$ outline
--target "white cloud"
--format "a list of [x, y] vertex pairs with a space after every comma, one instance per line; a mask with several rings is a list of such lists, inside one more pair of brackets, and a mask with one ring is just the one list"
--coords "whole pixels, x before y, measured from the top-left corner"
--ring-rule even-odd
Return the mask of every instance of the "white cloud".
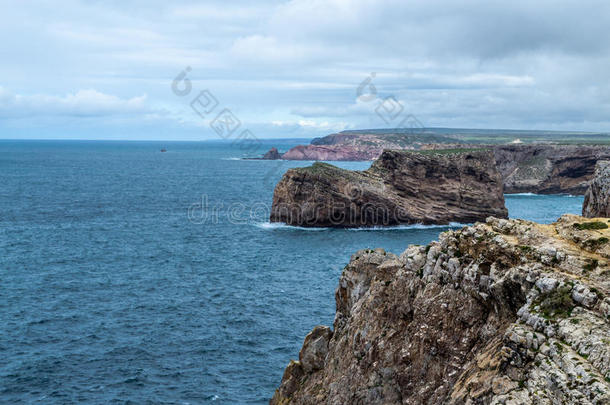
[[147, 98], [145, 94], [127, 99], [123, 99], [116, 96], [102, 93], [92, 89], [81, 90], [62, 96], [41, 94], [29, 95], [13, 94], [0, 87], [0, 114], [4, 118], [15, 118], [43, 116], [67, 116], [100, 117], [114, 115], [128, 115], [150, 113], [156, 111], [146, 105]]
[[[192, 121], [188, 97], [175, 97], [168, 84], [185, 66], [192, 66], [191, 78], [195, 90], [210, 89], [224, 106], [238, 113], [241, 120], [276, 129], [297, 128], [303, 134], [345, 127], [379, 126], [372, 101], [366, 104], [355, 102], [356, 87], [373, 71], [379, 98], [393, 95], [428, 126], [504, 127], [608, 130], [610, 98], [610, 2], [599, 0], [564, 0], [559, 7], [554, 0], [476, 1], [412, 0], [273, 0], [257, 2], [195, 1], [162, 2], [157, 0], [121, 2], [87, 2], [83, 0], [67, 0], [60, 5], [36, 0], [6, 4], [0, 17], [0, 76], [13, 93], [0, 89], [0, 115], [45, 128], [41, 117], [56, 117], [52, 125], [69, 118], [73, 124], [99, 117], [121, 117], [133, 127], [152, 116], [161, 116], [179, 132]], [[157, 106], [173, 111], [164, 115]]]

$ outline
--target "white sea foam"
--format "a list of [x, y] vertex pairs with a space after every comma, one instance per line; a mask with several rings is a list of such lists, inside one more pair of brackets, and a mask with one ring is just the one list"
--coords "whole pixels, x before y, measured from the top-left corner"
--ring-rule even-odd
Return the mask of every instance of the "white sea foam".
[[270, 230], [286, 230], [291, 231], [289, 230], [306, 231], [326, 231], [331, 228], [315, 227], [308, 227], [292, 226], [284, 223], [276, 222], [261, 222], [253, 224], [261, 229]]
[[532, 192], [527, 192], [525, 193], [517, 193], [505, 194], [505, 197], [518, 196], [539, 196], [539, 194], [531, 193]]
[[452, 222], [446, 225], [436, 224], [427, 225], [423, 224], [411, 224], [407, 225], [385, 226], [365, 227], [351, 228], [347, 228], [347, 230], [352, 231], [388, 231], [403, 230], [424, 229], [447, 228], [458, 228], [466, 226], [473, 225], [462, 223]]
[[355, 228], [338, 228], [316, 227], [306, 227], [294, 226], [283, 223], [275, 222], [274, 223], [268, 222], [261, 222], [254, 225], [260, 228], [267, 230], [284, 230], [307, 231], [324, 231], [335, 230], [358, 231], [389, 231], [423, 229], [448, 228], [457, 228], [470, 225], [468, 224], [452, 222], [446, 225], [442, 225], [434, 224], [432, 225], [416, 224], [389, 226], [359, 227]]

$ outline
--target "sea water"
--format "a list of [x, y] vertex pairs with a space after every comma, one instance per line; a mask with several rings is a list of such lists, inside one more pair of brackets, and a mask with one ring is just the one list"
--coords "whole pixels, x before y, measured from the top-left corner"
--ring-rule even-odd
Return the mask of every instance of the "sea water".
[[[307, 165], [311, 162], [242, 160], [247, 153], [231, 142], [0, 141], [0, 401], [6, 403], [147, 403], [180, 404], [264, 404], [272, 396], [290, 359], [296, 358], [304, 337], [316, 324], [332, 325], [335, 310], [334, 293], [342, 269], [358, 249], [382, 247], [398, 255], [410, 244], [427, 244], [448, 227], [418, 225], [369, 230], [301, 229], [267, 222], [274, 186], [288, 168]], [[583, 197], [516, 195], [505, 197], [510, 216], [550, 223], [564, 213], [579, 213]], [[260, 152], [278, 144], [283, 151], [300, 141], [263, 141]], [[371, 165], [367, 162], [335, 163], [344, 168], [362, 170]]]

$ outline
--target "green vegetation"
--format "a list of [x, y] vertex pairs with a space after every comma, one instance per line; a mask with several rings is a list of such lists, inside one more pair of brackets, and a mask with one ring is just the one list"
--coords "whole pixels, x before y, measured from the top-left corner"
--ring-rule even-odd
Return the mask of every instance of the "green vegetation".
[[580, 230], [595, 230], [608, 229], [609, 227], [607, 224], [600, 221], [594, 221], [592, 222], [575, 223], [574, 222], [573, 227]]
[[595, 250], [608, 243], [609, 239], [605, 237], [600, 237], [602, 238], [594, 239], [590, 239], [584, 242], [585, 247]]
[[341, 134], [354, 136], [367, 134], [376, 136], [380, 139], [397, 143], [403, 145], [417, 142], [424, 143], [459, 143], [482, 144], [504, 144], [518, 140], [525, 144], [538, 143], [549, 143], [569, 145], [610, 145], [610, 136], [606, 133], [598, 133], [571, 131], [518, 130], [492, 129], [431, 128], [425, 128], [366, 129], [341, 131]]
[[405, 152], [412, 153], [416, 153], [424, 155], [444, 155], [459, 154], [473, 152], [490, 150], [485, 148], [454, 148], [452, 149], [441, 149], [419, 150], [410, 150]]
[[534, 306], [539, 306], [541, 315], [547, 319], [564, 318], [569, 317], [572, 311], [575, 306], [571, 297], [571, 286], [566, 285], [549, 292], [539, 295], [534, 302]]
[[594, 259], [588, 259], [588, 263], [587, 264], [583, 266], [583, 271], [588, 272], [593, 270], [597, 268], [599, 263], [598, 260]]

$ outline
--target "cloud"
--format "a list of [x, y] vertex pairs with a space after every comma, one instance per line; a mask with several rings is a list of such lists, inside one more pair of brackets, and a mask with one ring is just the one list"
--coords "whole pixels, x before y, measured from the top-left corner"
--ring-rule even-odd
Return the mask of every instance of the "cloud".
[[0, 115], [4, 118], [17, 118], [43, 116], [99, 117], [118, 115], [128, 115], [150, 113], [155, 111], [146, 105], [147, 96], [145, 94], [127, 99], [123, 99], [116, 96], [102, 93], [92, 89], [81, 90], [64, 96], [47, 95], [43, 94], [30, 95], [12, 94], [0, 86]]
[[[0, 116], [17, 125], [37, 125], [41, 130], [69, 119], [74, 126], [97, 119], [100, 126], [112, 121], [130, 126], [127, 134], [153, 120], [162, 120], [177, 136], [203, 124], [194, 124], [188, 97], [177, 97], [169, 90], [172, 79], [188, 65], [195, 92], [209, 88], [224, 106], [235, 112], [243, 122], [280, 136], [293, 128], [301, 135], [318, 135], [320, 131], [385, 125], [375, 114], [375, 104], [391, 94], [428, 126], [496, 127], [607, 130], [610, 101], [610, 2], [599, 0], [564, 0], [559, 7], [553, 0], [525, 1], [365, 0], [273, 0], [256, 2], [211, 0], [204, 3], [188, 0], [173, 2], [135, 0], [128, 2], [87, 2], [83, 0], [67, 0], [60, 5], [37, 0], [5, 6], [0, 17], [0, 76], [9, 90], [0, 90]], [[365, 104], [356, 101], [356, 87], [374, 71], [378, 99]], [[210, 131], [198, 136], [214, 136]]]

